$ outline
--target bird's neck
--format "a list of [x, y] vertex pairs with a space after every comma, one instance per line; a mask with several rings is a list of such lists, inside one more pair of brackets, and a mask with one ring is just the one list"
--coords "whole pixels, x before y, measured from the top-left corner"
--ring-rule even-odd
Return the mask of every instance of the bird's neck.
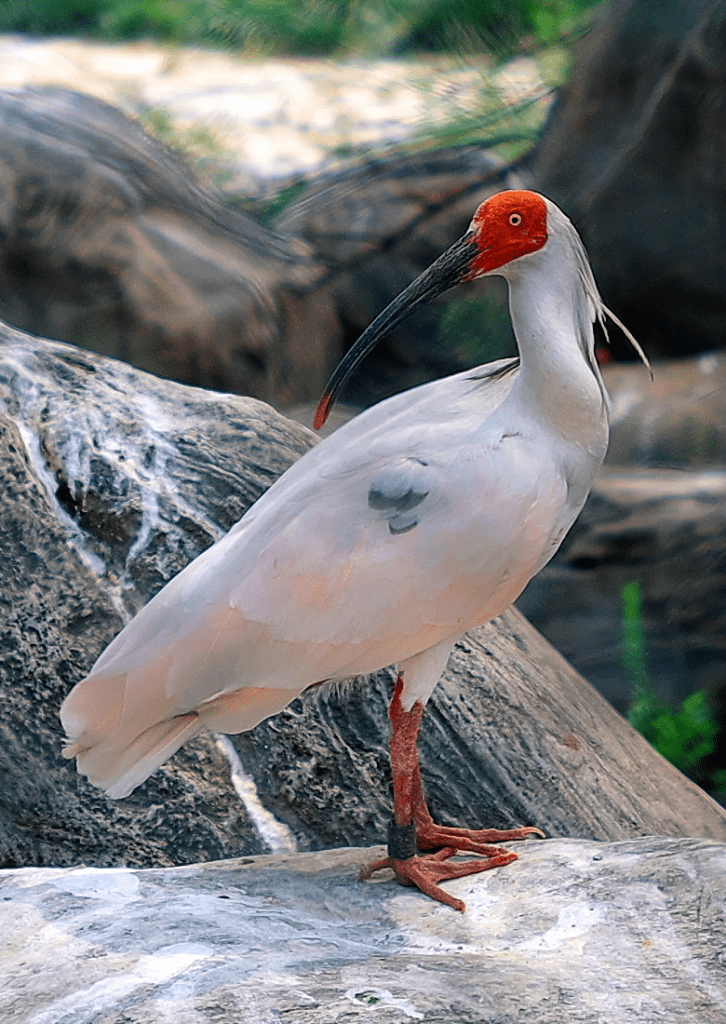
[[576, 267], [539, 266], [533, 261], [531, 268], [525, 268], [510, 280], [510, 310], [521, 361], [514, 398], [563, 439], [586, 448], [602, 459], [607, 444], [608, 426], [607, 395], [593, 354], [593, 331], [591, 307]]

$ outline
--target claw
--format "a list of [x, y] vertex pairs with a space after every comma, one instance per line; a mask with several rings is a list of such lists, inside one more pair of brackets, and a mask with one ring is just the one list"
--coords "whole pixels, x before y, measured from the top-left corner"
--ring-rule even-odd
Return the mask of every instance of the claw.
[[405, 885], [414, 885], [421, 891], [435, 900], [463, 912], [466, 908], [465, 903], [444, 891], [437, 883], [441, 881], [481, 872], [510, 863], [517, 859], [517, 855], [501, 848], [490, 847], [491, 854], [482, 859], [453, 863], [448, 860], [458, 851], [451, 847], [446, 847], [434, 854], [426, 856], [413, 856], [403, 860], [397, 860], [390, 857], [383, 858], [363, 867], [359, 876], [361, 880], [368, 879], [376, 871], [388, 868], [393, 870], [398, 882]]
[[540, 829], [532, 826], [509, 830], [483, 829], [477, 830], [436, 825], [431, 819], [424, 804], [422, 808], [423, 813], [417, 814], [416, 842], [419, 849], [431, 850], [450, 845], [455, 847], [458, 851], [475, 853], [487, 857], [501, 851], [491, 844], [523, 840], [533, 836], [545, 839], [545, 835]]

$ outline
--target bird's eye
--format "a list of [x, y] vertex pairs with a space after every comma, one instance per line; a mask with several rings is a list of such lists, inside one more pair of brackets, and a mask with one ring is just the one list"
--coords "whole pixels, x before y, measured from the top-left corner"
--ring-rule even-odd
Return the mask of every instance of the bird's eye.
[[522, 216], [518, 213], [515, 212], [510, 214], [509, 218], [509, 222], [511, 226], [518, 227], [522, 222]]

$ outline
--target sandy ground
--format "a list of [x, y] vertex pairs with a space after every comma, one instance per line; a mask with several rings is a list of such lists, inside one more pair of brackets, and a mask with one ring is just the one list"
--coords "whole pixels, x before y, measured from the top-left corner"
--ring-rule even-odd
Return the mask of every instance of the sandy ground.
[[494, 71], [486, 58], [463, 65], [452, 60], [348, 62], [315, 59], [261, 60], [223, 50], [172, 47], [149, 42], [115, 44], [56, 38], [41, 39], [0, 35], [0, 87], [62, 86], [86, 92], [144, 118], [147, 124], [167, 123], [173, 141], [193, 151], [195, 147], [217, 152], [233, 169], [229, 188], [263, 192], [293, 178], [344, 160], [350, 149], [400, 142], [423, 130], [450, 120], [453, 114], [470, 112], [493, 94], [509, 105], [546, 91], [537, 63], [521, 56]]

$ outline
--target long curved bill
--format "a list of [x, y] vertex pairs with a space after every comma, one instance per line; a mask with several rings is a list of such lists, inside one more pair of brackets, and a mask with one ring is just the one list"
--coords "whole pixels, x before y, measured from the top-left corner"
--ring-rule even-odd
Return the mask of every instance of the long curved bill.
[[479, 251], [471, 229], [441, 255], [433, 264], [420, 275], [379, 314], [345, 355], [332, 375], [325, 389], [314, 418], [314, 429], [319, 429], [324, 425], [338, 393], [347, 379], [380, 340], [421, 306], [463, 281], [471, 271], [472, 261]]

